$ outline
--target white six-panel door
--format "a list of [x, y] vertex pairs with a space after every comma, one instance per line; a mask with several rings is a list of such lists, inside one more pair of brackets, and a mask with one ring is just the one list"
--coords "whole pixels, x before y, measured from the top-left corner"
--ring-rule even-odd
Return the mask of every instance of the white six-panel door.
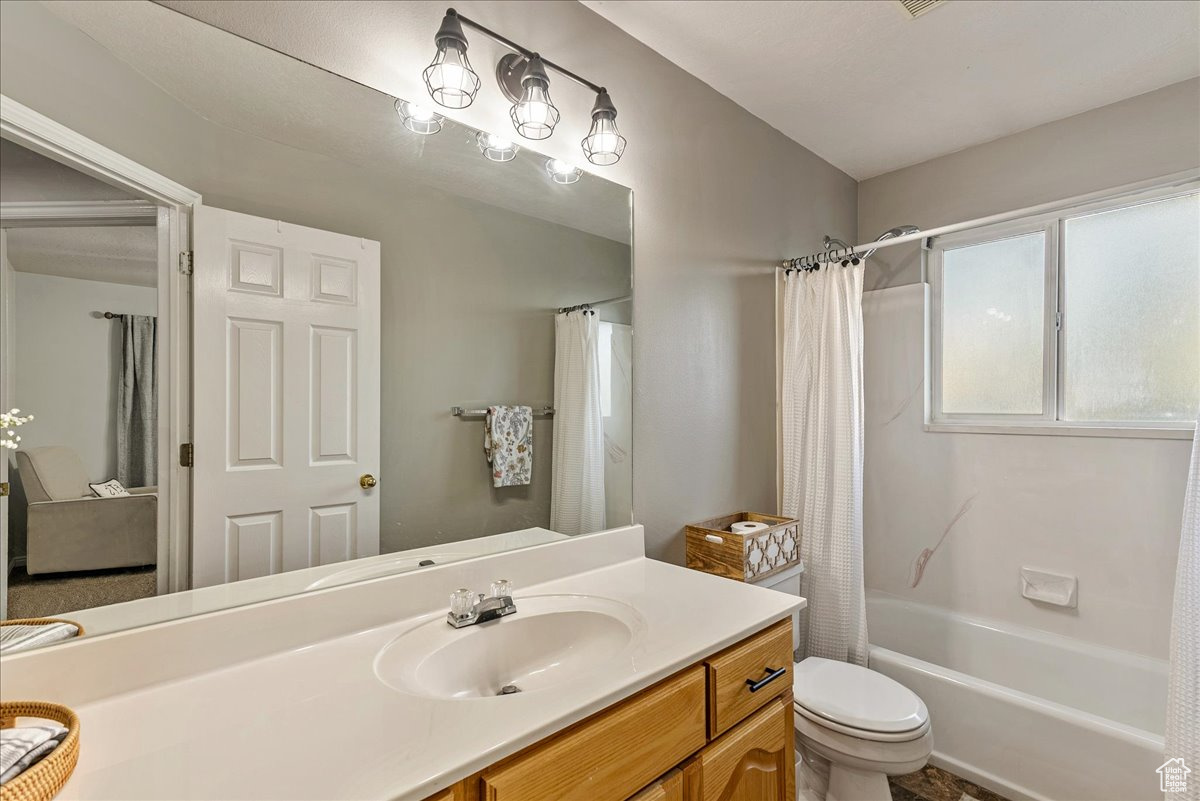
[[194, 216], [194, 357], [195, 373], [192, 565], [192, 587], [201, 587], [373, 555], [379, 552], [379, 490], [361, 487], [360, 477], [379, 474], [379, 409], [380, 243], [204, 206]]

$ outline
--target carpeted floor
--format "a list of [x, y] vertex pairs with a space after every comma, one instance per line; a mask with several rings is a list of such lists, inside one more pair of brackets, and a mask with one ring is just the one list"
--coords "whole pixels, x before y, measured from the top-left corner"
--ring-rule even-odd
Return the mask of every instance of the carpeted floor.
[[29, 576], [22, 567], [14, 570], [9, 576], [8, 605], [7, 614], [10, 619], [56, 616], [73, 611], [118, 603], [153, 596], [156, 592], [156, 571], [154, 566], [103, 571], [53, 574]]

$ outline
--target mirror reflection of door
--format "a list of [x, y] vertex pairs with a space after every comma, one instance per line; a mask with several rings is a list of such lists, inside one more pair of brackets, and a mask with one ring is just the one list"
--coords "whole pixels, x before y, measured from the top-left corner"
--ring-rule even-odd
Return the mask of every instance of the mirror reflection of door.
[[27, 422], [16, 428], [20, 447], [2, 451], [10, 492], [4, 517], [4, 618], [41, 618], [153, 596], [157, 593], [158, 515], [157, 410], [158, 241], [155, 208], [117, 189], [5, 140], [0, 145], [0, 185], [2, 192], [4, 319], [0, 336], [3, 355], [0, 396], [5, 410], [18, 409]]
[[[40, 479], [36, 499], [16, 476], [0, 536], [8, 571], [0, 570], [6, 604], [32, 588], [46, 603], [15, 606], [19, 614], [66, 614], [92, 634], [367, 579], [512, 549], [542, 545], [632, 522], [632, 195], [598, 170], [554, 173], [553, 162], [525, 143], [500, 158], [481, 146], [488, 134], [451, 121], [414, 131], [397, 112], [403, 102], [155, 4], [2, 4], [0, 34], [6, 46], [6, 106], [60, 134], [110, 155], [103, 163], [47, 147], [7, 126], [3, 168], [4, 202], [140, 203], [83, 174], [101, 175], [154, 201], [158, 214], [115, 225], [6, 222], [5, 327], [1, 401], [35, 417], [20, 429], [23, 447], [0, 462]], [[158, 382], [134, 380], [134, 389], [159, 389], [159, 481], [123, 472], [114, 420], [118, 403], [111, 376], [125, 374], [124, 342], [145, 342], [132, 320], [157, 316]], [[156, 284], [117, 277], [117, 253], [96, 251], [123, 228], [158, 241]], [[159, 526], [125, 525], [114, 538], [93, 513], [157, 504]], [[49, 268], [30, 267], [31, 238], [43, 228], [45, 240], [74, 236]], [[39, 520], [58, 510], [55, 558], [42, 559]], [[21, 194], [13, 170], [51, 174], [38, 185], [57, 194]], [[557, 336], [559, 318], [581, 319], [587, 309], [586, 342]], [[49, 286], [92, 286], [76, 313]], [[106, 76], [88, 84], [63, 79], [65, 62], [72, 73]], [[134, 290], [157, 296], [157, 307], [136, 304]], [[88, 262], [82, 273], [58, 274], [70, 260]], [[189, 598], [148, 597], [156, 592], [189, 590]], [[40, 372], [26, 381], [28, 347]], [[18, 145], [62, 157], [63, 163], [22, 151]], [[131, 411], [118, 419], [137, 424], [150, 420]], [[33, 301], [23, 286], [44, 283]], [[228, 230], [209, 238], [216, 217]]]
[[194, 215], [194, 271], [199, 276], [194, 295], [195, 415], [194, 521], [192, 543], [193, 587], [205, 587], [379, 554], [379, 496], [375, 486], [380, 450], [379, 389], [380, 243], [202, 205]]

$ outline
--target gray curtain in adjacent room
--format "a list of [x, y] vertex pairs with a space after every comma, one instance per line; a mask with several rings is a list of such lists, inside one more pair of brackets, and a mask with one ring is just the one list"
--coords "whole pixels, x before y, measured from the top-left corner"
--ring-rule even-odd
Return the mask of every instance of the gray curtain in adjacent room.
[[117, 416], [118, 480], [126, 487], [140, 487], [157, 485], [157, 410], [156, 317], [140, 315], [121, 315], [122, 333], [122, 356], [117, 395]]

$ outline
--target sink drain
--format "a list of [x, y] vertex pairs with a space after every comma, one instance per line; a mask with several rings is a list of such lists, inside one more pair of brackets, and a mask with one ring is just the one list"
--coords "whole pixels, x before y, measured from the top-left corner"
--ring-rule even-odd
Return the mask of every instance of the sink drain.
[[497, 694], [502, 696], [521, 692], [521, 689], [517, 686], [513, 684], [509, 684], [502, 687]]

